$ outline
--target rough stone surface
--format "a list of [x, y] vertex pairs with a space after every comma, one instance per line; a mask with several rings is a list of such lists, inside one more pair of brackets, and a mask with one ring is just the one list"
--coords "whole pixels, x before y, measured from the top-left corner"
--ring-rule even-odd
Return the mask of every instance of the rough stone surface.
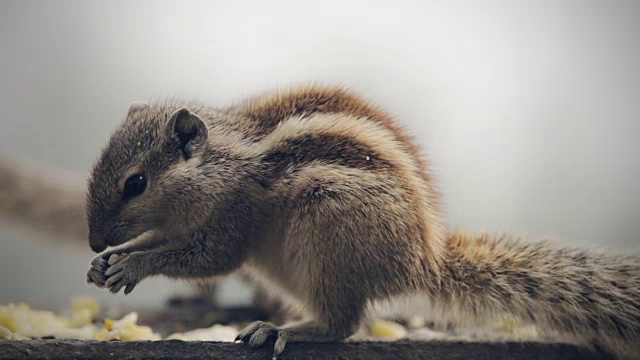
[[[289, 344], [280, 359], [408, 359], [424, 359], [437, 360], [460, 359], [515, 359], [544, 359], [548, 360], [571, 359], [608, 359], [609, 357], [568, 345], [558, 344], [524, 343], [509, 342], [495, 343], [441, 341], [425, 342], [397, 341], [399, 342], [349, 342], [334, 344]], [[272, 359], [272, 348], [267, 346], [259, 349], [251, 349], [246, 345], [242, 344], [211, 342], [185, 342], [176, 340], [151, 342], [147, 341], [134, 342], [114, 341], [45, 340], [31, 340], [27, 341], [0, 341], [0, 359], [194, 359]]]

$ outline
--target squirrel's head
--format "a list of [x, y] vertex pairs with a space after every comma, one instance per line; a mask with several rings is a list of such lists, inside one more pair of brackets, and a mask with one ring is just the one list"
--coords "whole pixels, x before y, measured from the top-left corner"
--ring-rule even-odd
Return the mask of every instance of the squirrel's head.
[[215, 179], [207, 181], [201, 167], [209, 151], [208, 143], [209, 131], [204, 121], [191, 108], [168, 104], [149, 105], [135, 102], [130, 108], [126, 119], [113, 134], [94, 167], [89, 180], [87, 202], [88, 237], [91, 248], [98, 253], [109, 247], [122, 244], [150, 230], [166, 232], [187, 230], [201, 224], [210, 212], [212, 191], [211, 186], [215, 186]]

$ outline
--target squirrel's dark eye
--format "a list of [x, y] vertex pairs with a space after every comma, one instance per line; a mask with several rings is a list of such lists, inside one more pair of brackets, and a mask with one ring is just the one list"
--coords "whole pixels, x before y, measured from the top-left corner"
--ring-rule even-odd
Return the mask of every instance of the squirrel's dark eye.
[[125, 183], [123, 193], [123, 199], [126, 200], [139, 195], [144, 192], [147, 184], [147, 181], [145, 176], [141, 174], [137, 174], [128, 178]]

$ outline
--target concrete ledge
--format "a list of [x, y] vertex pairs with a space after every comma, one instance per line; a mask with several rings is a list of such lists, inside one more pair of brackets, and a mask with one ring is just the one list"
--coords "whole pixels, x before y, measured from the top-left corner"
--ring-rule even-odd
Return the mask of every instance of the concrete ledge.
[[[290, 344], [280, 359], [408, 359], [424, 359], [437, 360], [460, 359], [494, 360], [507, 359], [543, 359], [547, 360], [574, 359], [592, 360], [599, 359], [609, 359], [610, 357], [581, 349], [572, 345], [510, 342], [493, 343], [471, 342], [437, 341], [429, 342], [399, 341], [397, 342], [349, 342], [334, 344]], [[251, 349], [245, 344], [210, 342], [186, 342], [175, 340], [150, 342], [114, 341], [45, 340], [30, 340], [26, 341], [0, 341], [0, 359], [168, 359], [223, 359], [270, 360], [272, 356], [272, 347]]]

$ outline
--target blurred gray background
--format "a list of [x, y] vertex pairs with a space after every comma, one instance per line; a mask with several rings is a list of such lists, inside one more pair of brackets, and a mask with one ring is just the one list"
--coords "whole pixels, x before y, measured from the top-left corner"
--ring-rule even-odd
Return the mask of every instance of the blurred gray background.
[[[310, 81], [347, 85], [385, 107], [406, 125], [429, 154], [443, 191], [450, 225], [454, 228], [507, 230], [536, 236], [553, 235], [562, 241], [637, 250], [640, 244], [640, 140], [640, 1], [618, 1], [323, 1], [319, 2], [281, 1], [1, 1], [0, 9], [0, 151], [76, 172], [84, 177], [117, 123], [123, 119], [130, 102], [168, 96], [197, 97], [222, 106], [259, 91]], [[0, 230], [0, 304], [16, 301], [65, 305], [72, 295], [92, 295], [112, 304], [156, 306], [184, 285], [163, 278], [145, 282], [129, 296], [113, 295], [85, 284], [84, 276], [93, 255], [84, 243], [75, 251], [5, 227]], [[223, 287], [223, 302], [244, 302], [249, 293], [234, 281]]]

